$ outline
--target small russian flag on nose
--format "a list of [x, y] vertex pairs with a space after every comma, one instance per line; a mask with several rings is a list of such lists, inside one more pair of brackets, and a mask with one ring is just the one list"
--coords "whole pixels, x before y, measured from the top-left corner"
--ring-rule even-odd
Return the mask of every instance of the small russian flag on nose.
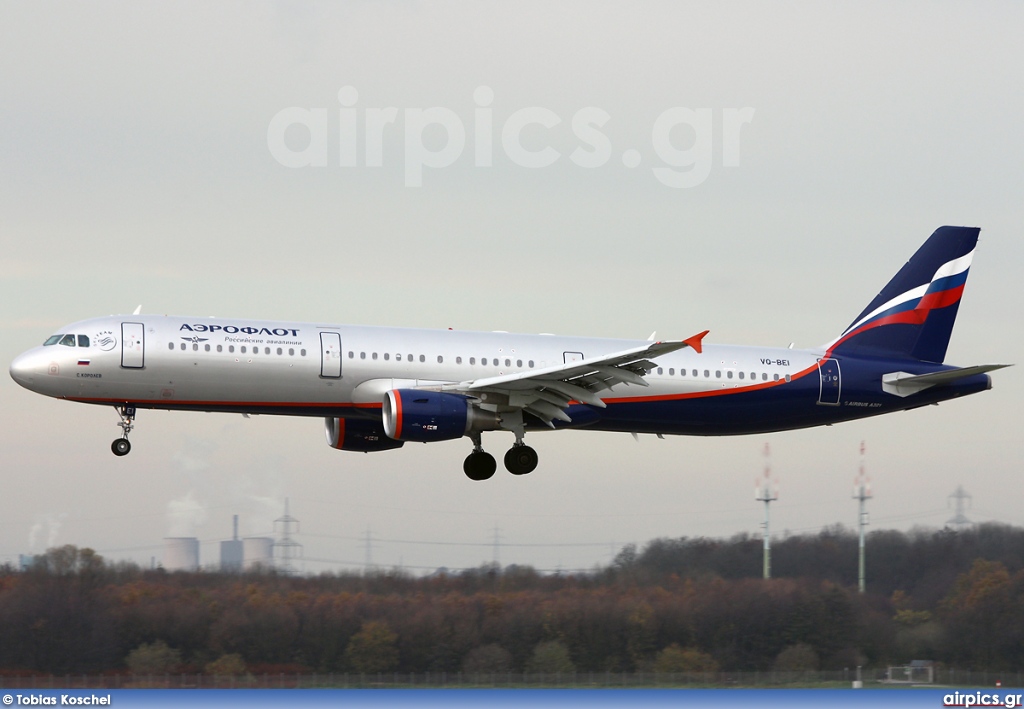
[[78, 361], [78, 365], [81, 366], [89, 366], [91, 361], [92, 360], [86, 359], [79, 359]]

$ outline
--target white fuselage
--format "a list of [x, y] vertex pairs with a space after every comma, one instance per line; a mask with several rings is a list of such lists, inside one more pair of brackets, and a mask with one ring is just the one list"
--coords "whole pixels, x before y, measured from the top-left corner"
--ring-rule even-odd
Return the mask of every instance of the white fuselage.
[[[340, 408], [379, 406], [386, 390], [467, 381], [546, 367], [641, 345], [643, 341], [534, 335], [281, 322], [133, 315], [86, 320], [62, 328], [61, 333], [86, 336], [88, 347], [55, 344], [37, 347], [20, 356], [11, 367], [12, 376], [26, 387], [46, 395], [92, 403], [132, 402], [139, 407], [323, 415]], [[761, 387], [815, 367], [819, 352], [775, 348], [706, 345], [702, 354], [688, 348], [658, 357], [658, 368], [645, 377], [648, 387], [624, 383], [601, 395], [606, 402]], [[132, 329], [141, 333], [141, 342], [132, 340]]]

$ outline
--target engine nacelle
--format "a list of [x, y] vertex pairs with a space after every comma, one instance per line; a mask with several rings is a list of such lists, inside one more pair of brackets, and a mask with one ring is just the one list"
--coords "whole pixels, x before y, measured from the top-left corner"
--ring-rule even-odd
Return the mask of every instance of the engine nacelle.
[[380, 421], [371, 419], [351, 419], [328, 417], [325, 421], [325, 430], [328, 444], [334, 449], [358, 452], [370, 452], [394, 449], [402, 447], [405, 442], [398, 440], [393, 440], [386, 435]]
[[406, 389], [398, 389], [387, 392], [383, 402], [382, 415], [384, 431], [389, 438], [402, 441], [433, 442], [460, 438], [468, 432], [473, 418], [468, 400], [460, 395], [437, 392]]

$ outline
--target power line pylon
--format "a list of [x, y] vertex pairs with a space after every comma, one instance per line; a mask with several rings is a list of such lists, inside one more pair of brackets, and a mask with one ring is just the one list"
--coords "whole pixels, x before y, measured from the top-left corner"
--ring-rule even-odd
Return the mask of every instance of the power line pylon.
[[778, 482], [771, 480], [770, 453], [769, 443], [765, 443], [764, 451], [765, 463], [763, 478], [755, 481], [755, 500], [764, 502], [765, 510], [765, 518], [762, 525], [763, 531], [763, 578], [771, 579], [770, 540], [770, 503], [778, 499]]
[[286, 497], [284, 516], [274, 521], [275, 532], [280, 531], [281, 537], [274, 545], [278, 562], [278, 569], [282, 574], [291, 576], [299, 572], [294, 563], [294, 561], [302, 556], [303, 545], [293, 540], [291, 535], [299, 532], [299, 520], [289, 515], [289, 501]]
[[957, 489], [947, 497], [947, 508], [949, 505], [949, 498], [955, 499], [955, 507], [956, 513], [954, 517], [947, 521], [947, 525], [958, 532], [971, 526], [974, 523], [964, 515], [965, 509], [972, 506], [972, 496], [963, 489], [962, 485], [958, 485]]
[[866, 587], [865, 556], [865, 529], [868, 524], [868, 514], [865, 508], [866, 501], [872, 497], [870, 481], [865, 472], [865, 445], [862, 440], [860, 448], [860, 464], [859, 473], [854, 482], [854, 492], [852, 498], [859, 500], [859, 514], [858, 518], [859, 538], [858, 585], [859, 593], [864, 594]]

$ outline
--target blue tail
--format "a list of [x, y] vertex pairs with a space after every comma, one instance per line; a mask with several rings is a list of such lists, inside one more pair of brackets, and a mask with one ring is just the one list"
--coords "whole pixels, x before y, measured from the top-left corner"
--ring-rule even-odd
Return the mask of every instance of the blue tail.
[[831, 352], [841, 355], [910, 359], [938, 363], [943, 363], [980, 230], [979, 228], [943, 226], [937, 229], [925, 243], [844, 332], [826, 348]]

